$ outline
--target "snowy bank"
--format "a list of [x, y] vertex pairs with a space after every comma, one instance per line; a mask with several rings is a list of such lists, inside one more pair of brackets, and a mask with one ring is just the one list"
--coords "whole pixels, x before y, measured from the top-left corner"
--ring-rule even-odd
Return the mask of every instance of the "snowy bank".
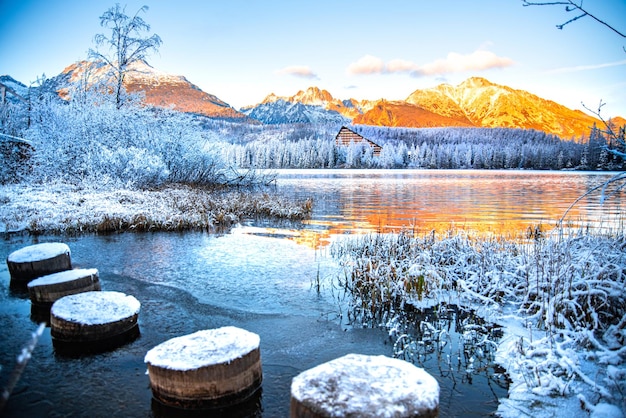
[[416, 236], [406, 232], [398, 234], [375, 234], [353, 238], [334, 244], [331, 251], [347, 271], [338, 277], [335, 285], [348, 293], [356, 317], [377, 325], [393, 315], [401, 315], [408, 304], [420, 309], [446, 302], [462, 305], [491, 321], [501, 324], [505, 335], [498, 341], [496, 360], [507, 372], [511, 380], [508, 399], [501, 399], [498, 414], [504, 417], [530, 416], [545, 417], [561, 415], [564, 411], [572, 416], [609, 414], [626, 408], [626, 242], [623, 232], [608, 236], [584, 234], [566, 237], [557, 235], [525, 242], [471, 237], [460, 234]]
[[266, 193], [262, 190], [230, 189], [212, 190], [181, 185], [174, 185], [152, 190], [93, 188], [56, 183], [41, 185], [16, 184], [0, 186], [0, 233], [25, 231], [33, 234], [54, 233], [82, 233], [93, 232], [102, 233], [122, 231], [155, 231], [210, 230], [216, 227], [229, 226], [246, 218], [269, 217], [296, 220], [307, 218], [311, 208], [311, 201], [293, 202], [274, 194]]

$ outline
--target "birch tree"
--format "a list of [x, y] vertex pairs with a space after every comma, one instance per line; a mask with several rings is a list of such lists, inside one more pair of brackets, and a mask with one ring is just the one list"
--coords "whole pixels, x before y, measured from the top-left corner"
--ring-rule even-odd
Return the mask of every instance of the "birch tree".
[[90, 57], [103, 61], [111, 68], [114, 84], [115, 103], [118, 109], [124, 105], [124, 79], [129, 70], [129, 66], [133, 63], [145, 59], [149, 52], [156, 52], [163, 41], [158, 35], [146, 36], [150, 31], [150, 25], [145, 22], [139, 14], [147, 12], [149, 7], [143, 6], [131, 17], [125, 14], [125, 9], [118, 4], [108, 9], [100, 18], [100, 26], [110, 30], [110, 35], [98, 34], [93, 38], [97, 48], [89, 51]]

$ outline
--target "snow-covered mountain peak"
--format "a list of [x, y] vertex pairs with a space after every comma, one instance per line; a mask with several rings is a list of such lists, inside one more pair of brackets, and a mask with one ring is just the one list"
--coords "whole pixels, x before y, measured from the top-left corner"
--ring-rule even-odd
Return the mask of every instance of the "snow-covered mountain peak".
[[482, 77], [470, 77], [457, 86], [461, 89], [477, 88], [494, 86], [498, 86], [497, 85]]
[[297, 101], [304, 104], [317, 105], [325, 105], [336, 101], [330, 93], [326, 90], [321, 89], [317, 87], [310, 87], [305, 91], [299, 91], [296, 95], [292, 96], [293, 101]]

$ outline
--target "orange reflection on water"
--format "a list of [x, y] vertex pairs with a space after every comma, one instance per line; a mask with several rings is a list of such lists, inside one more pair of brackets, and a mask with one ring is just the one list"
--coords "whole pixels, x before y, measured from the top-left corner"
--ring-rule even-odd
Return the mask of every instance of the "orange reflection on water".
[[[373, 232], [396, 232], [403, 229], [413, 229], [417, 235], [433, 231], [444, 233], [454, 230], [464, 230], [479, 235], [513, 238], [523, 238], [539, 227], [544, 232], [552, 229], [566, 212], [571, 204], [588, 190], [610, 178], [612, 174], [582, 173], [456, 170], [452, 171], [392, 170], [379, 171], [341, 170], [335, 174], [332, 170], [317, 170], [310, 175], [286, 180], [282, 191], [297, 190], [297, 197], [313, 197], [314, 207], [312, 217], [299, 228], [289, 230], [289, 239], [313, 248], [325, 247], [335, 236]], [[577, 203], [568, 213], [565, 225], [573, 227], [607, 225], [612, 222], [617, 228], [623, 216], [626, 193], [622, 191], [611, 198], [609, 202], [601, 206], [599, 193], [593, 194]]]

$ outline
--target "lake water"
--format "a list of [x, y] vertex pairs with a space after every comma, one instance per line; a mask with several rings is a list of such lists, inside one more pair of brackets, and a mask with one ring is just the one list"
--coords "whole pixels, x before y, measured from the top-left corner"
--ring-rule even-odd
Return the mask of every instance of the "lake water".
[[[288, 417], [290, 382], [297, 373], [350, 352], [393, 356], [395, 346], [386, 329], [358, 327], [339, 315], [345, 302], [332, 286], [316, 287], [317, 282], [329, 283], [338, 268], [328, 254], [328, 243], [347, 234], [411, 227], [421, 231], [458, 226], [494, 233], [521, 231], [537, 223], [552, 224], [581, 193], [605, 181], [610, 175], [571, 173], [449, 171], [336, 171], [280, 171], [276, 187], [280, 192], [314, 200], [313, 217], [302, 225], [251, 220], [225, 234], [194, 233], [161, 233], [71, 237], [41, 237], [9, 236], [0, 242], [1, 257], [32, 243], [61, 240], [70, 246], [74, 267], [98, 268], [103, 289], [133, 294], [142, 304], [139, 320], [140, 338], [113, 351], [94, 355], [68, 356], [55, 351], [47, 327], [4, 412], [7, 417], [42, 416], [178, 416], [177, 411], [165, 410], [152, 402], [143, 359], [148, 350], [167, 339], [209, 328], [232, 325], [260, 334], [264, 377], [262, 393], [248, 412], [253, 416]], [[415, 338], [402, 344], [403, 357], [427, 369], [441, 384], [441, 416], [487, 416], [497, 408], [497, 399], [506, 395], [506, 387], [499, 370], [490, 363], [486, 347], [470, 347], [482, 353], [474, 370], [468, 367], [468, 346], [459, 337], [462, 333], [493, 332], [494, 327], [453, 306], [438, 311], [418, 313], [396, 324]], [[19, 352], [37, 326], [30, 313], [30, 302], [26, 296], [10, 291], [8, 270], [4, 262], [0, 267], [0, 382], [4, 385]], [[613, 197], [606, 206], [600, 206], [597, 195], [582, 202], [570, 212], [576, 222], [607, 225], [623, 212], [624, 194]], [[435, 328], [445, 329], [446, 341], [431, 337], [444, 334]], [[421, 326], [423, 320], [436, 328]]]
[[[367, 232], [387, 232], [409, 227], [419, 233], [435, 230], [442, 232], [457, 228], [495, 235], [518, 236], [539, 225], [545, 230], [552, 229], [574, 201], [591, 189], [602, 185], [617, 173], [491, 170], [279, 170], [278, 189], [301, 198], [313, 196], [315, 203], [312, 218], [299, 233], [298, 239], [315, 247], [321, 245], [338, 235]], [[606, 201], [601, 203], [601, 190], [592, 193], [570, 209], [564, 222], [565, 226], [607, 228], [624, 227], [620, 223], [626, 212], [626, 190], [610, 196], [611, 188], [605, 193]]]

